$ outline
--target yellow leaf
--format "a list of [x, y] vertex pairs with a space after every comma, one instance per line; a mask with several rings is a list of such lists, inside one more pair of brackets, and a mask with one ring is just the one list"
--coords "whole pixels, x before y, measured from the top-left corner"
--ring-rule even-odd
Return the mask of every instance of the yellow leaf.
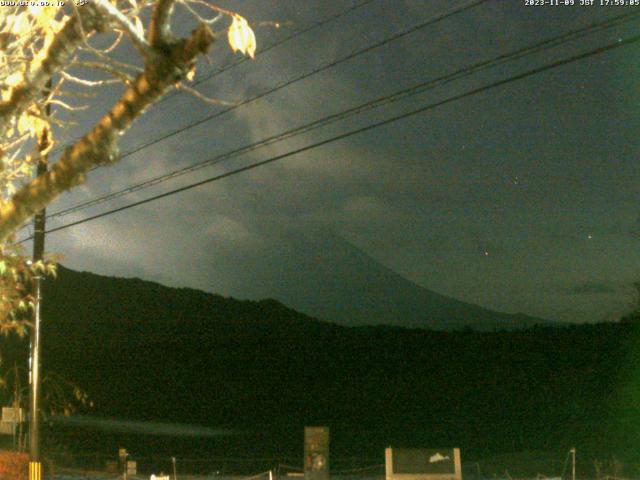
[[14, 72], [5, 79], [4, 83], [9, 86], [15, 86], [21, 82], [23, 78], [23, 76], [22, 72]]
[[29, 112], [24, 112], [20, 117], [18, 121], [17, 127], [19, 134], [23, 134], [28, 132], [32, 135], [35, 136], [39, 134], [48, 127], [48, 123], [44, 120], [35, 115], [34, 115]]
[[7, 18], [7, 23], [11, 23], [10, 32], [15, 35], [19, 37], [29, 33], [30, 27], [28, 20], [25, 14], [21, 12], [21, 14], [9, 16]]
[[37, 274], [37, 273], [42, 272], [40, 273], [45, 273], [46, 268], [44, 262], [41, 260], [39, 260], [33, 264], [32, 267], [32, 271]]
[[228, 40], [231, 47], [234, 52], [240, 51], [242, 53], [252, 58], [255, 56], [256, 44], [256, 36], [245, 18], [237, 14], [233, 14], [233, 20], [228, 32]]
[[57, 274], [56, 265], [52, 263], [48, 264], [47, 265], [47, 274], [51, 275], [52, 277], [56, 278]]
[[45, 31], [54, 30], [56, 27], [55, 17], [59, 10], [55, 7], [49, 6], [30, 6], [29, 10], [31, 14], [35, 19], [40, 28]]
[[190, 82], [192, 82], [194, 80], [196, 72], [196, 66], [194, 65], [189, 71], [186, 76], [186, 79]]
[[22, 135], [27, 132], [32, 130], [32, 126], [31, 121], [32, 117], [26, 112], [24, 112], [19, 118], [17, 125], [17, 128], [20, 135]]

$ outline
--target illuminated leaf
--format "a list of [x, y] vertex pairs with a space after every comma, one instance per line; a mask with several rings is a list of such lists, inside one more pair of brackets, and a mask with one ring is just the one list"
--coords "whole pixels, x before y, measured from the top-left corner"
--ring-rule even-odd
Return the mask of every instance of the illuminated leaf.
[[36, 273], [40, 273], [38, 272], [44, 273], [46, 268], [44, 262], [41, 260], [39, 260], [32, 265], [32, 270]]
[[186, 76], [186, 79], [190, 82], [192, 82], [195, 77], [196, 72], [196, 68], [194, 64], [193, 68], [190, 69]]
[[23, 36], [28, 34], [30, 29], [29, 22], [25, 14], [19, 15], [13, 15], [8, 18], [8, 23], [12, 23], [11, 24], [10, 32], [17, 36]]
[[48, 274], [55, 278], [57, 277], [57, 272], [56, 265], [52, 263], [48, 263], [50, 264], [47, 264], [47, 274]]
[[5, 79], [3, 82], [9, 86], [13, 86], [17, 85], [21, 82], [23, 78], [23, 74], [20, 72], [14, 72]]
[[231, 47], [234, 52], [240, 51], [242, 53], [252, 58], [255, 56], [256, 44], [256, 36], [245, 18], [237, 14], [233, 14], [233, 20], [228, 32], [228, 40]]
[[24, 112], [19, 118], [17, 127], [19, 134], [29, 133], [33, 136], [40, 135], [42, 131], [48, 127], [48, 123], [44, 120], [35, 115], [28, 112]]
[[20, 117], [17, 124], [18, 133], [21, 135], [32, 130], [33, 127], [31, 123], [31, 118], [29, 114], [25, 112]]
[[47, 31], [55, 29], [55, 17], [58, 12], [58, 9], [54, 7], [36, 6], [29, 7], [31, 13], [42, 30]]

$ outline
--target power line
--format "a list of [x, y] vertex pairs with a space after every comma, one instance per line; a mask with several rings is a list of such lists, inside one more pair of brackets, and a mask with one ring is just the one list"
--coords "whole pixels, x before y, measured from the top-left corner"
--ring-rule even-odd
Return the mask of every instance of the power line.
[[206, 160], [145, 181], [129, 187], [70, 207], [51, 214], [50, 218], [59, 217], [88, 208], [155, 185], [228, 159], [289, 138], [300, 135], [349, 117], [413, 95], [419, 94], [434, 88], [525, 56], [530, 55], [591, 34], [594, 30], [608, 28], [628, 21], [640, 16], [640, 11], [621, 15], [583, 27], [494, 58], [464, 68], [443, 76], [420, 83], [411, 87], [320, 119], [267, 138], [246, 146], [241, 147]]
[[254, 96], [244, 100], [227, 108], [221, 110], [147, 142], [139, 145], [123, 153], [119, 158], [124, 158], [187, 130], [219, 117], [227, 113], [249, 104], [296, 83], [378, 48], [432, 25], [473, 8], [487, 2], [489, 0], [475, 0], [462, 6], [431, 18], [408, 29], [392, 35], [378, 42], [356, 50], [344, 56], [321, 65], [303, 74], [284, 81]]
[[[261, 93], [232, 106], [193, 122], [131, 149], [121, 154], [120, 159], [127, 157], [160, 142], [225, 114], [236, 109], [253, 102], [289, 86], [335, 66], [420, 30], [485, 3], [489, 0], [476, 0], [439, 15], [403, 31], [386, 38], [376, 43], [355, 51], [343, 57], [321, 65], [306, 73], [283, 82]], [[299, 35], [335, 19], [343, 15], [374, 1], [366, 0], [305, 29], [299, 31], [282, 40], [264, 49], [262, 53]], [[229, 65], [195, 82], [195, 86], [247, 60], [244, 58], [239, 61]], [[53, 213], [50, 217], [62, 216], [78, 209], [86, 208], [91, 205], [83, 204], [82, 207], [67, 209], [63, 211]], [[52, 154], [66, 147], [60, 146], [53, 150]], [[158, 103], [168, 98], [168, 96], [162, 98]], [[121, 196], [116, 192], [113, 196]], [[94, 201], [90, 201], [89, 204], [93, 205]]]
[[[136, 202], [51, 229], [45, 233], [51, 233], [72, 227], [163, 198], [241, 173], [332, 143], [341, 140], [369, 131], [448, 104], [540, 73], [625, 46], [635, 43], [640, 41], [640, 34], [624, 40], [620, 39], [619, 41], [545, 65], [524, 72], [448, 98], [389, 118], [300, 148], [221, 174]], [[23, 243], [31, 238], [26, 238], [16, 243]]]
[[[256, 54], [257, 57], [285, 43], [313, 30], [328, 24], [376, 0], [363, 0], [351, 6], [332, 15], [330, 15], [301, 29], [295, 31], [283, 38], [259, 50]], [[231, 62], [192, 82], [193, 86], [197, 86], [219, 75], [248, 61], [249, 57], [243, 56], [236, 60]], [[67, 147], [74, 144], [82, 138], [78, 137], [70, 143], [56, 147], [52, 150], [51, 154], [57, 153]], [[178, 89], [166, 95], [156, 102], [156, 105], [165, 101], [181, 93]]]
[[[392, 35], [376, 43], [354, 51], [340, 58], [319, 66], [309, 72], [285, 81], [263, 92], [240, 103], [212, 114], [143, 144], [121, 154], [120, 159], [124, 158], [138, 152], [164, 140], [234, 110], [302, 80], [347, 61], [427, 27], [481, 5], [489, 0], [473, 0], [461, 6], [438, 15], [405, 30]], [[49, 217], [60, 216], [70, 213], [69, 208], [63, 212], [55, 212]], [[88, 208], [87, 203], [94, 205], [93, 201], [88, 201], [79, 209]], [[120, 196], [117, 192], [112, 195]], [[98, 167], [92, 167], [92, 171]], [[71, 207], [74, 211], [78, 209]], [[359, 6], [365, 5], [362, 2]]]

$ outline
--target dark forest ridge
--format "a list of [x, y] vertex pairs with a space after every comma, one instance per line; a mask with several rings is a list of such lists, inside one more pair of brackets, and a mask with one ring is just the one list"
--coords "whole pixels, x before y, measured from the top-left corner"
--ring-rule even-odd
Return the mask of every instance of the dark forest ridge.
[[[117, 279], [60, 268], [58, 280], [47, 280], [44, 292], [44, 365], [85, 387], [97, 404], [95, 415], [115, 418], [177, 422], [221, 428], [237, 428], [252, 436], [198, 441], [182, 447], [190, 451], [212, 449], [221, 455], [298, 454], [302, 426], [327, 424], [333, 429], [332, 444], [337, 454], [378, 454], [386, 445], [411, 446], [454, 445], [462, 447], [468, 457], [520, 450], [571, 446], [600, 455], [634, 456], [639, 434], [633, 427], [640, 393], [635, 366], [640, 364], [639, 332], [633, 323], [534, 327], [518, 331], [483, 332], [463, 331], [451, 332], [380, 326], [344, 327], [300, 314], [273, 300], [240, 301], [189, 289], [175, 289], [136, 279]], [[143, 437], [143, 441], [127, 439], [132, 448], [176, 451], [175, 441]], [[100, 450], [117, 447], [118, 440], [99, 434], [94, 441], [83, 435], [79, 449]]]

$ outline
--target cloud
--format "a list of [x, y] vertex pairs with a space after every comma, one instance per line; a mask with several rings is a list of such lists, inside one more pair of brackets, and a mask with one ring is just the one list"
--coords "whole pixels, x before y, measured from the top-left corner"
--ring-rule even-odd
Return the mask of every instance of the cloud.
[[611, 283], [607, 282], [600, 282], [588, 281], [583, 283], [578, 284], [569, 289], [568, 294], [573, 295], [599, 295], [618, 294], [622, 291], [617, 287]]

